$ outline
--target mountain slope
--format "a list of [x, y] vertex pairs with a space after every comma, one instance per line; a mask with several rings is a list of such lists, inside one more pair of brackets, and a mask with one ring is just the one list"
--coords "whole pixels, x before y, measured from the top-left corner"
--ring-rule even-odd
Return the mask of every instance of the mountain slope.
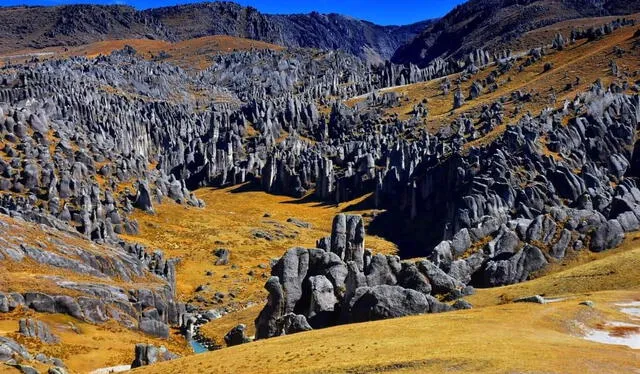
[[200, 3], [153, 9], [147, 10], [146, 14], [160, 21], [180, 39], [188, 39], [208, 35], [222, 34], [260, 40], [289, 47], [309, 47], [325, 49], [342, 49], [362, 57], [369, 49], [382, 58], [390, 58], [396, 48], [413, 37], [431, 23], [427, 21], [405, 26], [381, 26], [368, 22], [336, 14], [321, 14], [317, 13], [289, 15], [271, 15], [263, 14], [251, 7], [245, 7], [229, 2], [215, 2], [213, 3]]
[[459, 57], [476, 49], [499, 50], [508, 42], [516, 39], [525, 32], [565, 20], [583, 17], [629, 14], [640, 11], [640, 1], [615, 1], [553, 0], [492, 0], [486, 1], [472, 0], [457, 7], [445, 16], [429, 26], [409, 43], [399, 48], [392, 57], [392, 61], [399, 63], [413, 63], [423, 67], [436, 58]]
[[0, 7], [0, 52], [10, 52], [28, 48], [40, 48], [58, 46], [74, 46], [112, 39], [157, 39], [169, 41], [180, 41], [212, 35], [226, 35], [263, 41], [289, 47], [304, 47], [324, 49], [339, 49], [376, 61], [389, 58], [399, 46], [410, 40], [432, 22], [426, 21], [404, 26], [382, 26], [336, 14], [325, 15], [317, 13], [290, 15], [265, 15], [250, 7], [245, 7], [229, 2], [210, 3], [199, 3], [139, 11], [127, 6], [76, 5], [49, 7]]
[[128, 6], [70, 5], [51, 7], [0, 7], [0, 52], [14, 51], [26, 48], [40, 48], [54, 46], [79, 45], [107, 39], [142, 38], [151, 39], [172, 39], [163, 26], [146, 15]]

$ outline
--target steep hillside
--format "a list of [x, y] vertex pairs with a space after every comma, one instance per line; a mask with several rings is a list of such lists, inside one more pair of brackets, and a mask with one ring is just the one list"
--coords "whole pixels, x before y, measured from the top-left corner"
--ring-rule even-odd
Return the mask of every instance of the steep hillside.
[[116, 39], [139, 38], [172, 40], [171, 36], [160, 23], [150, 17], [127, 6], [71, 5], [51, 7], [0, 7], [0, 52], [4, 53], [29, 48], [41, 48], [53, 46], [75, 46], [108, 39]]
[[378, 59], [388, 59], [398, 47], [424, 29], [431, 21], [427, 21], [405, 26], [381, 26], [336, 14], [322, 14], [316, 13], [292, 15], [271, 15], [263, 14], [251, 7], [244, 7], [228, 2], [214, 2], [184, 5], [147, 10], [145, 13], [161, 22], [179, 38], [183, 40], [208, 35], [222, 34], [260, 40], [288, 47], [307, 47], [325, 49], [340, 49], [360, 56]]
[[542, 0], [526, 1], [500, 0], [472, 0], [457, 7], [444, 17], [434, 22], [409, 43], [399, 48], [392, 57], [392, 61], [399, 63], [414, 63], [422, 67], [437, 58], [459, 58], [480, 48], [489, 51], [499, 51], [508, 47], [510, 42], [518, 39], [523, 33], [565, 20], [584, 17], [631, 14], [640, 11], [640, 1], [579, 1]]
[[170, 41], [185, 40], [215, 35], [223, 35], [257, 40], [289, 47], [301, 47], [325, 49], [340, 49], [374, 61], [388, 59], [399, 46], [410, 40], [431, 22], [427, 21], [405, 26], [379, 26], [372, 23], [336, 14], [265, 15], [250, 7], [245, 7], [229, 2], [199, 3], [139, 11], [127, 6], [109, 6], [79, 5], [48, 7], [0, 7], [0, 53], [16, 52], [23, 49], [59, 46], [76, 46], [100, 41], [118, 39], [148, 39]]
[[[92, 243], [64, 226], [59, 229], [26, 222], [19, 215], [14, 218], [0, 213], [0, 233], [2, 245], [0, 249], [0, 335], [8, 337], [25, 346], [33, 357], [25, 356], [27, 364], [42, 367], [58, 366], [61, 361], [73, 372], [86, 373], [99, 368], [132, 363], [135, 343], [145, 342], [158, 345], [165, 344], [171, 351], [183, 355], [188, 353], [184, 337], [167, 326], [166, 322], [175, 324], [179, 314], [184, 312], [184, 304], [178, 304], [173, 292], [175, 278], [159, 269], [165, 266], [173, 267], [172, 260], [165, 259], [162, 254], [147, 252], [141, 247], [125, 245]], [[42, 322], [45, 326], [38, 329], [39, 333], [30, 337], [20, 326], [20, 320], [26, 318]], [[6, 347], [0, 342], [0, 361], [6, 361]], [[38, 353], [44, 354], [44, 358], [32, 359]], [[0, 373], [9, 369], [2, 364]]]

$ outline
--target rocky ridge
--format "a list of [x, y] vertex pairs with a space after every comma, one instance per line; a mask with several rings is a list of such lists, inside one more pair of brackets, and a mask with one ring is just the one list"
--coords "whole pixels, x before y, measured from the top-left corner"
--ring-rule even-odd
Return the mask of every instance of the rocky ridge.
[[212, 35], [226, 35], [258, 40], [294, 48], [312, 48], [344, 51], [377, 62], [389, 59], [398, 47], [412, 38], [432, 22], [426, 21], [404, 26], [381, 26], [342, 15], [317, 13], [289, 15], [276, 15], [264, 14], [255, 9], [230, 2], [209, 2], [150, 9], [139, 11], [129, 6], [71, 5], [51, 7], [12, 7], [0, 8], [0, 51], [16, 51], [21, 49], [79, 45], [102, 40], [136, 38], [173, 41], [185, 40]]
[[626, 15], [640, 11], [640, 1], [570, 1], [540, 0], [523, 2], [499, 0], [472, 0], [458, 6], [442, 18], [429, 25], [410, 42], [398, 48], [391, 59], [394, 63], [412, 63], [422, 67], [437, 59], [460, 59], [480, 48], [490, 51], [503, 50], [505, 44], [520, 37], [526, 32], [566, 20], [588, 17], [600, 17], [610, 15]]

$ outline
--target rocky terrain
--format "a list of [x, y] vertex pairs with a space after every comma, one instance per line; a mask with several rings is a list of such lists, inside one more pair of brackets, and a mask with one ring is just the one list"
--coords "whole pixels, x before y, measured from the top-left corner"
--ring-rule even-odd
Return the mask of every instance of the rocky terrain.
[[[140, 12], [126, 7], [77, 6], [44, 8], [1, 8], [0, 18], [14, 12], [0, 40], [11, 48], [77, 45], [4, 61], [0, 76], [0, 361], [21, 371], [80, 372], [137, 368], [228, 345], [276, 347], [279, 341], [301, 342], [357, 322], [365, 329], [392, 329], [396, 322], [379, 321], [416, 315], [450, 324], [459, 316], [509, 316], [509, 301], [547, 303], [546, 296], [581, 297], [590, 291], [620, 291], [597, 296], [609, 307], [587, 317], [565, 303], [556, 311], [590, 328], [616, 312], [610, 304], [621, 298], [633, 298], [639, 283], [634, 274], [606, 273], [611, 266], [633, 267], [640, 224], [640, 151], [636, 148], [640, 118], [640, 37], [634, 3], [620, 2], [468, 2], [427, 28], [421, 36], [426, 54], [417, 59], [385, 61], [414, 47], [396, 48], [428, 24], [385, 28], [337, 15], [271, 16], [230, 3], [195, 4]], [[389, 370], [430, 366], [411, 353], [412, 361], [378, 363]], [[44, 17], [38, 30], [26, 31], [15, 11]], [[463, 370], [492, 372], [497, 367], [465, 358]], [[494, 29], [488, 39], [484, 22], [519, 22], [519, 28]], [[581, 269], [594, 270], [604, 283], [571, 279]], [[612, 349], [618, 372], [628, 371], [629, 355]], [[335, 370], [365, 372], [371, 370], [357, 361]], [[219, 371], [253, 371], [224, 362]], [[543, 325], [548, 334], [566, 334], [560, 327]], [[438, 44], [446, 40], [453, 49], [442, 52]], [[50, 26], [59, 31], [33, 36]], [[504, 48], [539, 43], [522, 50]]]

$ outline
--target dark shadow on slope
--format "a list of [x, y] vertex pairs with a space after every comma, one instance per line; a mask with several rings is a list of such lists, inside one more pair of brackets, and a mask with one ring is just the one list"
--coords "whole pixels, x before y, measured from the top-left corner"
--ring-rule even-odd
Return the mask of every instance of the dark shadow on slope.
[[[281, 202], [284, 204], [308, 204], [315, 203], [314, 207], [329, 207], [334, 206], [337, 204], [325, 201], [324, 201], [315, 196], [313, 193], [310, 193], [305, 196], [301, 198], [292, 198], [292, 200]], [[287, 195], [281, 195], [285, 196], [292, 197]]]
[[370, 195], [370, 196], [357, 203], [351, 204], [342, 209], [341, 212], [346, 213], [356, 211], [360, 211], [367, 210], [376, 209], [375, 204], [375, 198], [373, 194]]
[[443, 229], [443, 224], [431, 222], [423, 215], [410, 220], [406, 213], [396, 210], [389, 210], [376, 215], [368, 227], [367, 234], [381, 237], [397, 245], [399, 250], [398, 255], [403, 259], [421, 257], [425, 257], [429, 255], [432, 248], [441, 241]]
[[229, 191], [232, 193], [236, 193], [255, 192], [259, 192], [263, 191], [263, 190], [259, 184], [251, 181], [239, 185], [231, 190]]

